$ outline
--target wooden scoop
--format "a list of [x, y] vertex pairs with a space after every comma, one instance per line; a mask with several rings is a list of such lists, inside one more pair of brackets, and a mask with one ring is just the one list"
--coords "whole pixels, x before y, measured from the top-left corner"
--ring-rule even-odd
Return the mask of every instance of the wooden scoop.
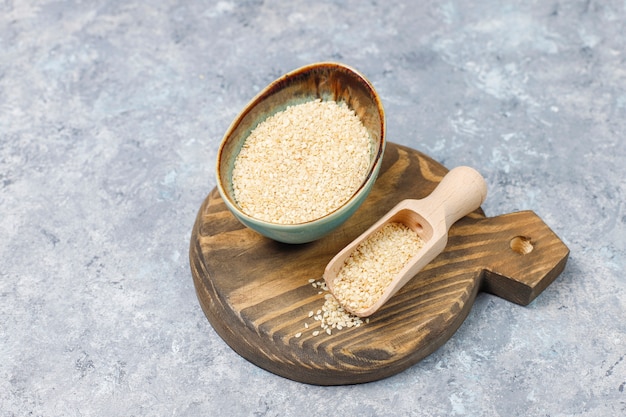
[[[455, 222], [480, 207], [486, 197], [487, 187], [483, 177], [473, 168], [462, 166], [450, 170], [431, 194], [421, 200], [409, 199], [403, 200], [388, 212], [379, 220], [337, 254], [327, 265], [324, 272], [324, 279], [329, 290], [346, 310], [360, 317], [370, 316], [422, 269], [445, 249], [448, 239], [448, 231]], [[334, 291], [334, 282], [345, 261], [354, 251], [359, 244], [392, 221], [402, 223], [417, 233], [424, 242], [423, 247], [408, 262], [393, 279], [381, 296], [372, 306], [358, 310], [349, 308]], [[384, 256], [395, 256], [392, 252]]]

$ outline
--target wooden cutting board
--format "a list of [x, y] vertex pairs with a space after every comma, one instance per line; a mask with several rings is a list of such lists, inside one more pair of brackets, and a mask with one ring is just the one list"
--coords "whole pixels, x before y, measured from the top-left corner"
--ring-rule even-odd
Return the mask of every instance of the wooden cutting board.
[[292, 245], [272, 241], [241, 225], [229, 212], [215, 188], [206, 198], [199, 210], [190, 241], [190, 264], [199, 302], [210, 323], [227, 344], [247, 360], [271, 372], [296, 381], [321, 385], [336, 385], [368, 382], [391, 376], [413, 365], [434, 351], [450, 338], [466, 318], [479, 291], [489, 292], [512, 302], [526, 305], [542, 292], [564, 269], [569, 253], [568, 248], [534, 212], [525, 211], [487, 218], [480, 208], [451, 227], [447, 248], [362, 326], [312, 336], [320, 324], [308, 315], [322, 308], [325, 296], [310, 284], [309, 279], [321, 281], [324, 268], [333, 256], [401, 200], [408, 198], [423, 198], [431, 192], [447, 171], [445, 167], [416, 150], [388, 143], [379, 177], [366, 201], [344, 225], [322, 239], [308, 244]]

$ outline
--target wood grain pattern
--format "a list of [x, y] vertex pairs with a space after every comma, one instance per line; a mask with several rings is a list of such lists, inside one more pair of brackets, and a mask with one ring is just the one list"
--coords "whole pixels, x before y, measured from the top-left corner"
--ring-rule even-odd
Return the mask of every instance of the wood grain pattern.
[[[325, 300], [308, 281], [311, 277], [321, 281], [324, 268], [334, 255], [401, 200], [408, 198], [422, 198], [429, 194], [447, 171], [445, 167], [417, 151], [389, 142], [379, 177], [368, 199], [344, 225], [318, 241], [300, 245], [290, 245], [272, 241], [241, 225], [229, 212], [215, 189], [207, 197], [200, 208], [190, 240], [190, 264], [198, 299], [208, 319], [219, 335], [238, 353], [256, 365], [281, 376], [310, 384], [333, 385], [361, 383], [380, 379], [393, 375], [416, 363], [445, 343], [465, 320], [479, 291], [486, 291], [525, 306], [541, 293], [564, 269], [569, 253], [568, 247], [532, 212], [526, 211], [489, 218], [479, 209], [460, 220], [451, 228], [446, 249], [408, 283], [362, 326], [313, 336], [312, 331], [317, 322], [308, 317], [308, 312], [320, 310]], [[311, 328], [305, 330], [305, 323], [311, 323]]]

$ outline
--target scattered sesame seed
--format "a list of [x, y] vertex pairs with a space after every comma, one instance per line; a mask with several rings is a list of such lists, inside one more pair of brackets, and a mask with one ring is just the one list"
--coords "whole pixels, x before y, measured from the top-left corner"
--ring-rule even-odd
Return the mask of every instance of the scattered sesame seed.
[[[333, 296], [329, 293], [324, 295], [324, 303], [321, 309], [318, 309], [316, 314], [314, 311], [309, 311], [308, 316], [310, 319], [311, 317], [317, 322], [319, 322], [319, 327], [310, 334], [317, 336], [324, 331], [327, 335], [332, 335], [332, 329], [341, 330], [347, 328], [359, 327], [363, 322], [361, 318], [346, 312]], [[313, 286], [314, 282], [318, 288], [322, 288], [324, 292], [328, 290], [323, 280], [317, 281], [309, 278], [308, 282]], [[305, 321], [304, 328], [308, 329], [311, 327], [309, 323]], [[303, 332], [298, 332], [295, 337], [300, 337]]]

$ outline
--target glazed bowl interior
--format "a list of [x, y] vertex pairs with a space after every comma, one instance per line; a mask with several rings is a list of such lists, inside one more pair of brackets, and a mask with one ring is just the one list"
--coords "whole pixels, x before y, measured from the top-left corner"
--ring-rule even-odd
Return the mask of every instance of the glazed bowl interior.
[[[218, 152], [216, 172], [218, 190], [228, 208], [245, 225], [270, 238], [288, 243], [301, 243], [318, 239], [345, 221], [364, 200], [377, 176], [385, 147], [385, 117], [382, 103], [370, 82], [353, 68], [337, 63], [317, 63], [300, 68], [284, 75], [269, 85], [250, 101], [232, 123], [224, 136]], [[318, 219], [303, 223], [293, 224], [278, 224], [257, 219], [242, 212], [237, 204], [232, 185], [232, 173], [236, 158], [246, 139], [257, 125], [269, 117], [291, 106], [314, 100], [332, 101], [345, 104], [356, 113], [369, 133], [371, 140], [371, 160], [367, 176], [353, 196], [340, 208]]]

